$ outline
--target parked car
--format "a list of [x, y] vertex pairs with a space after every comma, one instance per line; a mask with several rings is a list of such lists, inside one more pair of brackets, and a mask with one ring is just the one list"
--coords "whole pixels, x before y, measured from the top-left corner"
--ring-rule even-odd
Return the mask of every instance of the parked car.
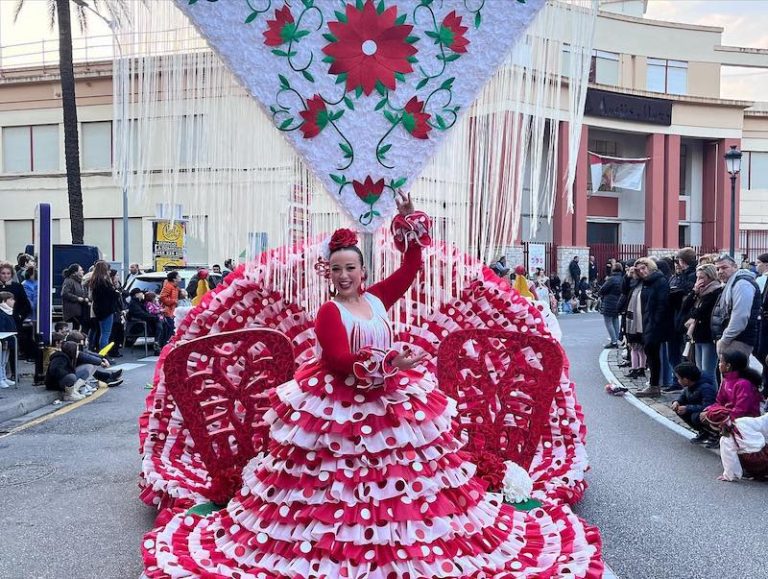
[[[124, 289], [125, 294], [128, 296], [133, 288], [139, 288], [145, 293], [150, 291], [159, 295], [162, 288], [163, 283], [167, 276], [167, 272], [152, 272], [138, 275], [132, 278], [129, 283]], [[189, 269], [182, 268], [175, 270], [179, 272], [181, 281], [178, 287], [185, 289], [198, 270], [197, 268]], [[209, 272], [209, 277], [215, 286], [222, 282], [223, 276]]]

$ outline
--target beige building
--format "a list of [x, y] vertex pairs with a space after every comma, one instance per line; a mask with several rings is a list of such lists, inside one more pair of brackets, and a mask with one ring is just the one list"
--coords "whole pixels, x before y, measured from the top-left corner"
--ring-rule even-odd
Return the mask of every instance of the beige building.
[[[519, 241], [549, 242], [564, 258], [575, 252], [584, 255], [593, 244], [634, 244], [647, 250], [677, 247], [684, 244], [720, 249], [728, 246], [730, 214], [730, 184], [722, 156], [732, 144], [745, 152], [738, 186], [739, 228], [744, 231], [768, 230], [768, 105], [721, 98], [721, 71], [728, 66], [768, 69], [768, 50], [722, 46], [722, 29], [643, 19], [644, 0], [603, 0], [597, 22], [585, 121], [579, 153], [573, 214], [558, 203], [552, 220], [541, 219], [534, 237], [525, 205]], [[42, 200], [53, 204], [55, 242], [70, 241], [58, 75], [56, 66], [19, 65], [17, 61], [0, 59], [0, 257], [13, 258], [32, 240], [34, 208]], [[122, 193], [111, 176], [115, 156], [111, 62], [82, 60], [77, 68], [86, 243], [100, 246], [106, 259], [122, 261]], [[616, 157], [648, 158], [642, 190], [602, 190], [591, 193], [587, 152]], [[129, 204], [130, 260], [150, 264], [154, 205]], [[206, 245], [192, 237], [188, 238], [188, 261], [207, 264], [224, 257], [209, 255]], [[562, 133], [567, 137], [567, 123], [560, 121]], [[566, 45], [561, 58], [570, 58]], [[758, 248], [753, 241], [750, 252], [768, 247]]]

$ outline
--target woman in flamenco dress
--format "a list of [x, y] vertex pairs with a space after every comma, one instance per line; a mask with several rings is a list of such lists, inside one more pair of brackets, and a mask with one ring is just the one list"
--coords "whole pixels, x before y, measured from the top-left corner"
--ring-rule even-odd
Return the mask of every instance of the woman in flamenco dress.
[[469, 577], [602, 577], [599, 534], [576, 517], [567, 505], [552, 504], [526, 511], [505, 503], [501, 494], [487, 492], [487, 483], [474, 476], [476, 468], [451, 431], [457, 405], [437, 388], [434, 376], [424, 370], [419, 356], [392, 348], [393, 332], [386, 312], [406, 293], [421, 267], [421, 246], [429, 238], [427, 215], [414, 211], [409, 196], [398, 199], [399, 212], [392, 229], [406, 247], [401, 267], [385, 280], [365, 290], [366, 268], [353, 231], [337, 230], [330, 242], [330, 279], [336, 295], [320, 307], [315, 320], [320, 354], [299, 368], [293, 380], [278, 387], [267, 420], [271, 423], [268, 452], [251, 460], [243, 470], [243, 487], [223, 509], [204, 517], [181, 511], [146, 536], [142, 546], [147, 578], [364, 578], [369, 579]]

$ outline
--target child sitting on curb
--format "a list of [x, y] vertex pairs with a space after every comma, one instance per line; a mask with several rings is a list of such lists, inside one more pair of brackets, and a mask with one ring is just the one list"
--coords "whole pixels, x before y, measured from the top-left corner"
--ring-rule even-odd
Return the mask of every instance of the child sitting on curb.
[[690, 426], [697, 431], [697, 436], [689, 441], [694, 444], [707, 443], [713, 435], [701, 419], [701, 413], [715, 402], [717, 391], [713, 378], [706, 374], [702, 375], [701, 371], [694, 363], [684, 362], [673, 368], [679, 384], [684, 387], [677, 400], [672, 403], [671, 407], [674, 412]]

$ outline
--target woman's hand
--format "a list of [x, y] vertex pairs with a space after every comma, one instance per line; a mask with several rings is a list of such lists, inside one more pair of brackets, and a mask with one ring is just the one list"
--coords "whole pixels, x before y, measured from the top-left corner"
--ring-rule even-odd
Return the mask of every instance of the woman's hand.
[[406, 194], [401, 190], [398, 189], [396, 193], [395, 199], [397, 206], [400, 215], [407, 216], [415, 211], [411, 198], [410, 193]]
[[392, 360], [392, 364], [402, 370], [410, 370], [427, 358], [426, 354], [415, 354], [411, 350], [407, 350], [400, 353]]

